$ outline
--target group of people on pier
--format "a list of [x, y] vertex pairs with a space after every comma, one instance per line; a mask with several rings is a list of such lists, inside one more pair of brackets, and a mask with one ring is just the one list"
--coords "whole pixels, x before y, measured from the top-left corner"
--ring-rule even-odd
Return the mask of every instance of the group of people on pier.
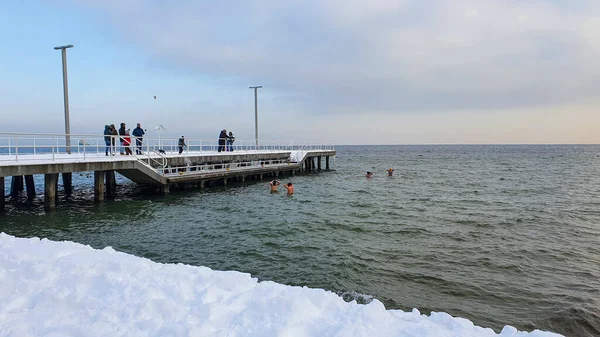
[[119, 152], [122, 155], [132, 155], [131, 144], [132, 146], [131, 136], [135, 137], [136, 144], [135, 147], [136, 154], [142, 154], [142, 141], [145, 134], [146, 130], [142, 129], [140, 123], [137, 123], [137, 127], [130, 134], [130, 129], [126, 129], [126, 123], [120, 123], [120, 128], [117, 130], [114, 124], [105, 125], [104, 134], [104, 138], [106, 147], [105, 154], [107, 156], [116, 154], [116, 141], [118, 137], [120, 143]]
[[218, 141], [218, 152], [233, 151], [233, 144], [235, 140], [235, 138], [232, 133], [231, 130], [228, 134], [226, 129], [223, 129], [220, 133]]
[[[136, 144], [135, 147], [136, 154], [142, 154], [142, 143], [146, 130], [141, 128], [141, 124], [137, 122], [137, 127], [130, 133], [130, 129], [126, 128], [126, 123], [120, 123], [120, 128], [117, 130], [114, 124], [105, 125], [104, 134], [104, 138], [106, 146], [105, 156], [116, 155], [117, 150], [116, 141], [118, 138], [120, 144], [119, 151], [120, 155], [131, 155], [133, 154], [131, 149], [132, 141], [131, 137], [134, 136]], [[218, 152], [230, 152], [234, 150], [233, 145], [235, 138], [232, 132], [227, 133], [226, 129], [223, 129], [220, 133], [218, 141]], [[182, 136], [178, 141], [178, 145], [179, 155], [183, 152], [184, 147], [187, 147], [184, 136]]]

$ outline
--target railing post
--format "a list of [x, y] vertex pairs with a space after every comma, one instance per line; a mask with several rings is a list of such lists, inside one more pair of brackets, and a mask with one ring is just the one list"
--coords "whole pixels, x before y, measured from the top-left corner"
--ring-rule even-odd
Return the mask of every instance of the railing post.
[[18, 135], [16, 135], [15, 138], [15, 161], [19, 162], [18, 161]]
[[55, 145], [55, 140], [53, 135], [52, 138], [52, 161], [56, 160], [55, 159], [55, 155], [54, 153], [55, 151], [54, 147]]
[[11, 142], [10, 136], [8, 139], [8, 144], [9, 156], [12, 155]]
[[34, 137], [33, 142], [34, 154], [37, 154], [36, 149], [36, 140]]

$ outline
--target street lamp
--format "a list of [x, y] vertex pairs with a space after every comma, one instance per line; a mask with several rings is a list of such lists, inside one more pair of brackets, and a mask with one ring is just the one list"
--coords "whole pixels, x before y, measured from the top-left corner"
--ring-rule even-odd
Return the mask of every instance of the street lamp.
[[62, 56], [63, 83], [64, 104], [65, 120], [66, 147], [66, 152], [71, 155], [70, 138], [70, 127], [69, 114], [68, 91], [67, 71], [66, 54], [66, 49], [74, 47], [71, 45], [65, 45], [63, 46], [54, 47], [55, 50], [61, 50]]
[[255, 135], [256, 149], [258, 150], [258, 125], [258, 114], [257, 93], [257, 89], [262, 88], [262, 86], [251, 86], [250, 89], [254, 89], [255, 105]]

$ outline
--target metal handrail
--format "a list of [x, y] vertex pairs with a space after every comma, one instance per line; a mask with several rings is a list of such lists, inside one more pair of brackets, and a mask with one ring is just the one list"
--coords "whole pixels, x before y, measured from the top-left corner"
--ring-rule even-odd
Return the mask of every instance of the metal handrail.
[[[71, 154], [66, 154], [65, 134], [47, 133], [34, 133], [0, 132], [0, 161], [11, 161], [38, 160], [51, 158], [52, 161], [79, 158], [98, 157], [106, 154], [105, 135], [93, 134], [69, 134], [72, 140], [78, 140], [71, 144]], [[299, 149], [304, 151], [309, 150], [334, 150], [334, 145], [315, 142], [273, 141], [261, 141], [257, 147], [254, 139], [250, 140], [240, 140], [236, 139], [233, 144], [233, 151], [295, 151]], [[155, 165], [162, 166], [166, 164], [166, 155], [175, 154], [179, 152], [178, 142], [179, 138], [156, 138], [144, 136], [142, 142], [144, 157], [150, 166]], [[227, 150], [227, 145], [223, 146], [219, 144], [217, 139], [208, 140], [199, 138], [187, 138], [184, 152], [189, 153], [218, 152], [220, 146], [222, 150]], [[121, 144], [117, 143], [117, 139], [123, 139], [123, 136], [110, 135], [111, 141], [115, 141], [115, 147], [108, 146], [111, 155], [116, 152], [115, 148]], [[141, 155], [135, 155], [136, 137], [130, 136], [132, 141], [130, 145], [134, 157], [139, 160]], [[158, 150], [165, 150], [164, 154]]]
[[[201, 173], [208, 171], [239, 171], [252, 169], [257, 167], [261, 167], [286, 164], [292, 164], [288, 161], [278, 160], [259, 160], [257, 161], [246, 161], [210, 164], [194, 165], [186, 165], [165, 167], [163, 171], [162, 171], [157, 170], [157, 173], [170, 176], [175, 175], [185, 175]], [[168, 171], [167, 173], [163, 172]]]

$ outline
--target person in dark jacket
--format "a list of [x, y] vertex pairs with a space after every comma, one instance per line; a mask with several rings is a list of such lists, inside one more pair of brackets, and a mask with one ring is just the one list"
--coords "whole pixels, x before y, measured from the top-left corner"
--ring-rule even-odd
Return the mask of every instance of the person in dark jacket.
[[137, 123], [137, 127], [133, 130], [132, 134], [136, 139], [136, 154], [142, 154], [142, 140], [145, 133], [145, 130], [142, 129], [140, 123]]
[[228, 138], [227, 132], [224, 128], [220, 133], [218, 143], [218, 152], [221, 152], [226, 150], [225, 145], [226, 145], [226, 141]]
[[181, 136], [181, 137], [178, 142], [179, 152], [180, 155], [183, 151], [183, 148], [186, 146], [184, 136]]
[[123, 155], [125, 154], [125, 148], [123, 144], [124, 142], [124, 138], [126, 134], [126, 125], [125, 123], [121, 123], [118, 132], [120, 144], [120, 154]]
[[111, 137], [112, 133], [109, 125], [105, 125], [104, 134], [104, 138], [106, 147], [105, 154], [107, 156], [109, 155], [109, 151], [111, 147]]
[[113, 155], [117, 154], [116, 153], [116, 140], [118, 137], [118, 133], [116, 128], [114, 124], [111, 124], [110, 127], [111, 133], [113, 137], [111, 137], [112, 150], [111, 148], [111, 150]]
[[235, 139], [235, 138], [230, 130], [228, 137], [228, 139], [226, 141], [227, 147], [227, 151], [233, 151], [233, 146], [232, 146]]

